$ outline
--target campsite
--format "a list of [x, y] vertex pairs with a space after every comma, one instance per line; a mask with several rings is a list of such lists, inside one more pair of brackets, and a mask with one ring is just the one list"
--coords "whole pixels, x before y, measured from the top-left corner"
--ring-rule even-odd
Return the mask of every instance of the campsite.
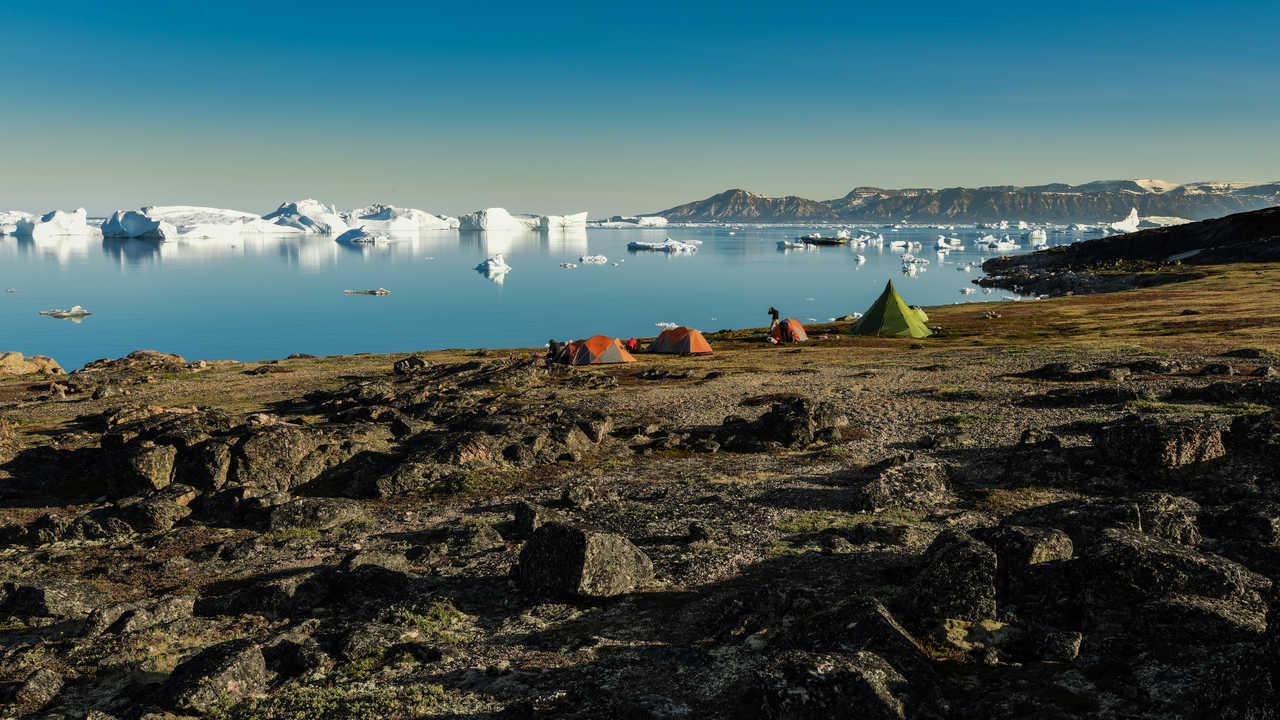
[[[1261, 290], [1280, 280], [1280, 265], [1201, 266], [1194, 277], [1155, 288], [1042, 301], [928, 308], [929, 337], [910, 337], [919, 314], [889, 287], [860, 320], [799, 326], [807, 341], [768, 343], [766, 328], [699, 333], [712, 352], [691, 353], [693, 333], [670, 332], [673, 353], [627, 352], [612, 336], [586, 337], [573, 356], [635, 361], [573, 366], [545, 362], [542, 347], [203, 363], [142, 351], [65, 375], [5, 379], [0, 469], [7, 477], [5, 519], [6, 673], [27, 673], [36, 657], [56, 657], [63, 707], [88, 707], [110, 696], [118, 711], [210, 708], [196, 691], [224, 666], [270, 694], [234, 702], [237, 717], [274, 717], [317, 705], [349, 718], [357, 711], [483, 714], [533, 707], [580, 719], [631, 713], [669, 701], [706, 717], [738, 717], [743, 707], [795, 698], [786, 688], [808, 688], [807, 713], [838, 695], [810, 669], [840, 637], [809, 635], [807, 628], [874, 622], [866, 663], [910, 679], [887, 693], [925, 717], [941, 702], [968, 717], [1010, 717], [992, 699], [1017, 691], [1022, 715], [1136, 707], [1251, 707], [1264, 680], [1266, 591], [1277, 571], [1268, 540], [1213, 519], [1273, 486], [1233, 481], [1271, 461], [1280, 337], [1280, 299]], [[1166, 643], [1163, 619], [1203, 613], [1180, 627], [1198, 643], [1192, 655]], [[1200, 454], [1162, 454], [1169, 431], [1196, 439]], [[1167, 598], [1149, 574], [1196, 583]], [[1249, 447], [1217, 443], [1237, 433], [1258, 439]], [[1119, 651], [1131, 671], [1114, 672]]]

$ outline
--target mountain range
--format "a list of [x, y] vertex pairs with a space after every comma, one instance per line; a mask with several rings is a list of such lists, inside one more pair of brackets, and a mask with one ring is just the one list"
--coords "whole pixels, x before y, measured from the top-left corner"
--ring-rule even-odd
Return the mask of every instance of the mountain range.
[[1177, 184], [1151, 179], [1094, 181], [1078, 185], [1056, 183], [1032, 186], [1006, 186], [895, 189], [856, 187], [843, 197], [819, 202], [797, 196], [770, 197], [740, 189], [728, 190], [710, 197], [653, 213], [678, 222], [824, 223], [833, 222], [993, 222], [1001, 220], [1023, 220], [1031, 222], [1075, 222], [1090, 223], [1121, 220], [1135, 207], [1141, 216], [1177, 217], [1198, 220], [1280, 205], [1280, 183], [1205, 182]]

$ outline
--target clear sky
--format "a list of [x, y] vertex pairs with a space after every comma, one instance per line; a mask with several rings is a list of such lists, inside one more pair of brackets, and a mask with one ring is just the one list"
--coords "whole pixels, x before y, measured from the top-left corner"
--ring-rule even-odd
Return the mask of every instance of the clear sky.
[[454, 214], [494, 204], [522, 211], [591, 211], [592, 215], [656, 210], [734, 187], [827, 200], [861, 184], [894, 187], [1017, 184], [1121, 178], [1280, 180], [1280, 2], [936, 2], [520, 3], [135, 2], [6, 0], [0, 9], [0, 210], [86, 206], [94, 214], [148, 204], [204, 204], [263, 212], [286, 200], [310, 196], [345, 207], [380, 201]]

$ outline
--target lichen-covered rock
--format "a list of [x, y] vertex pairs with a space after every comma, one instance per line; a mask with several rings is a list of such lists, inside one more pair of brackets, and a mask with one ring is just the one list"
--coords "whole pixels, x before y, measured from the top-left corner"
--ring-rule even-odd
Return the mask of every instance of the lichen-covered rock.
[[1150, 599], [1153, 593], [1197, 595], [1212, 598], [1242, 602], [1254, 607], [1261, 607], [1261, 594], [1270, 590], [1271, 581], [1226, 558], [1199, 552], [1189, 547], [1137, 532], [1112, 528], [1104, 530], [1101, 538], [1090, 544], [1082, 556], [1082, 588], [1095, 607], [1108, 608], [1136, 601], [1141, 602]]
[[110, 489], [115, 497], [123, 497], [162, 489], [169, 485], [173, 478], [177, 450], [173, 446], [161, 445], [148, 441], [123, 450], [118, 457], [115, 471], [111, 476]]
[[19, 687], [14, 697], [17, 706], [26, 712], [33, 712], [49, 704], [62, 689], [64, 682], [63, 678], [57, 673], [47, 668], [40, 668], [31, 674]]
[[1169, 470], [1197, 464], [1226, 455], [1223, 439], [1223, 427], [1214, 421], [1178, 419], [1131, 415], [1121, 420], [1098, 429], [1094, 435], [1094, 443], [1101, 455], [1111, 463], [1144, 471]]
[[432, 364], [421, 356], [414, 355], [396, 361], [393, 365], [393, 374], [401, 376], [407, 376], [422, 372], [430, 368]]
[[1065, 532], [1076, 546], [1082, 546], [1098, 536], [1106, 528], [1118, 528], [1130, 530], [1191, 546], [1199, 545], [1201, 538], [1198, 523], [1201, 506], [1188, 498], [1156, 492], [1147, 492], [1125, 497], [1090, 500], [1068, 500], [1018, 511], [1004, 518], [1004, 525], [1057, 528]]
[[59, 619], [77, 619], [86, 617], [101, 601], [101, 594], [80, 584], [63, 581], [38, 579], [4, 583], [4, 591], [0, 596], [4, 598], [5, 611], [13, 614], [49, 617]]
[[180, 711], [203, 714], [222, 704], [239, 700], [266, 691], [268, 680], [264, 657], [260, 646], [248, 640], [233, 640], [209, 647], [177, 666], [159, 693], [166, 705]]
[[918, 460], [888, 467], [880, 471], [877, 477], [861, 486], [855, 494], [854, 505], [860, 509], [874, 511], [897, 509], [930, 510], [948, 502], [952, 497], [948, 480], [948, 473], [944, 464], [934, 461]]
[[815, 401], [808, 398], [794, 398], [775, 404], [754, 423], [756, 435], [762, 440], [774, 441], [788, 447], [802, 447], [818, 442], [832, 442], [839, 439], [838, 428], [847, 424], [847, 418], [834, 404], [823, 401]]
[[955, 530], [944, 530], [931, 544], [924, 554], [924, 567], [917, 576], [909, 594], [911, 606], [916, 616], [922, 619], [934, 619], [953, 618], [965, 620], [979, 620], [996, 616], [997, 555], [991, 548], [966, 533]]
[[651, 579], [653, 574], [652, 562], [643, 552], [619, 535], [584, 531], [561, 523], [548, 523], [538, 528], [522, 550], [514, 573], [517, 583], [527, 592], [542, 596], [573, 595], [585, 597], [608, 597], [630, 592]]
[[362, 517], [363, 509], [357, 501], [340, 498], [321, 498], [306, 497], [294, 499], [270, 508], [268, 526], [272, 530], [280, 530], [294, 528], [320, 530], [326, 530]]

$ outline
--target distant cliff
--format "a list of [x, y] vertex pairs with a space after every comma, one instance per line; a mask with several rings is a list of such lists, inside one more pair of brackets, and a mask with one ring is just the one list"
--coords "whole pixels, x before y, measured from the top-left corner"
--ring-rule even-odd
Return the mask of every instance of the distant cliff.
[[1036, 186], [890, 190], [860, 186], [839, 199], [815, 201], [795, 196], [770, 197], [738, 189], [726, 191], [703, 200], [684, 204], [654, 214], [676, 221], [709, 222], [992, 222], [1000, 220], [1025, 220], [1031, 222], [1095, 222], [1120, 220], [1135, 206], [1142, 216], [1169, 216], [1198, 220], [1280, 205], [1280, 182], [1263, 184], [1201, 182], [1179, 185], [1156, 180], [1096, 181], [1080, 185], [1053, 184]]

